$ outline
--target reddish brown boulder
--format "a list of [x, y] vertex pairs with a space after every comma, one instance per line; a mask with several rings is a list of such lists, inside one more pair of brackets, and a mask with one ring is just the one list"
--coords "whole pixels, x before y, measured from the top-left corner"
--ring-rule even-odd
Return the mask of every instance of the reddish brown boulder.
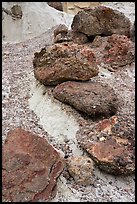
[[2, 191], [3, 197], [3, 202], [28, 202], [37, 201], [40, 199], [47, 201], [56, 195], [56, 187], [57, 179], [64, 167], [64, 162], [57, 151], [47, 142], [47, 140], [22, 129], [19, 128], [12, 130], [8, 133], [7, 138], [3, 147], [2, 162], [2, 181], [3, 187]]
[[94, 55], [94, 54], [89, 47], [82, 45], [75, 44], [71, 43], [58, 43], [60, 44], [55, 44], [42, 49], [39, 53], [34, 53], [35, 56], [33, 61], [34, 71], [35, 78], [45, 85], [56, 85], [59, 83], [70, 80], [83, 81], [89, 80], [90, 78], [98, 75], [99, 70], [97, 66], [96, 65], [96, 59]]
[[122, 13], [116, 10], [114, 10], [111, 8], [103, 6], [98, 6], [100, 7], [90, 8], [86, 8], [81, 11], [80, 11], [74, 16], [73, 21], [71, 26], [72, 30], [76, 32], [80, 32], [85, 34], [89, 36], [101, 35], [105, 35], [120, 34], [128, 36], [130, 35], [130, 31], [131, 23], [129, 19]]
[[103, 60], [105, 64], [109, 64], [111, 67], [116, 69], [117, 67], [121, 67], [131, 63], [134, 62], [135, 54], [134, 45], [132, 41], [126, 36], [125, 35], [121, 35], [113, 34], [112, 36], [108, 37], [107, 44], [105, 47], [104, 52]]
[[72, 106], [77, 110], [84, 112], [91, 116], [99, 116], [106, 115], [106, 116], [115, 114], [117, 109], [117, 98], [115, 93], [113, 89], [111, 88], [106, 84], [98, 82], [65, 82], [61, 84], [56, 86], [53, 91], [53, 96], [57, 99]]
[[87, 125], [86, 127], [82, 127], [77, 133], [76, 135], [78, 142], [82, 148], [88, 152], [91, 157], [98, 166], [101, 169], [109, 173], [117, 175], [119, 174], [123, 174], [128, 175], [134, 173], [135, 169], [135, 138], [134, 121], [129, 120], [129, 116], [113, 116], [109, 119], [105, 119], [101, 121], [94, 126]]

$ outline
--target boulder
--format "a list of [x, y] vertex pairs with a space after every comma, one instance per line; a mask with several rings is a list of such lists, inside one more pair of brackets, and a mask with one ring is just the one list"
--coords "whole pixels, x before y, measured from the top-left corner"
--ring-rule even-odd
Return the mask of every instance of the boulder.
[[58, 152], [47, 142], [47, 140], [32, 133], [19, 128], [9, 131], [5, 142], [3, 146], [2, 163], [3, 170], [2, 171], [3, 191], [2, 189], [3, 197], [3, 202], [36, 202], [40, 200], [48, 201], [56, 195], [56, 191], [57, 179], [60, 174], [63, 170], [64, 166], [64, 160], [60, 156]]
[[54, 88], [53, 92], [53, 96], [60, 101], [68, 104], [75, 108], [75, 109], [83, 112], [93, 117], [96, 116], [101, 116], [105, 115], [107, 116], [112, 115], [116, 113], [118, 104], [116, 95], [113, 89], [114, 88], [111, 88], [106, 84], [98, 82], [72, 82], [68, 81], [70, 82], [65, 82], [58, 85]]
[[111, 174], [118, 175], [122, 174], [129, 175], [135, 172], [135, 130], [134, 121], [130, 120], [128, 116], [112, 116], [111, 118], [102, 120], [94, 125], [88, 125], [83, 127], [79, 130], [77, 132], [76, 137], [78, 141], [78, 143], [83, 149], [87, 151], [98, 167], [106, 172]]
[[76, 156], [78, 157], [72, 156], [74, 157], [69, 157], [66, 164], [67, 164], [67, 168], [69, 173], [73, 178], [78, 185], [82, 185], [87, 186], [93, 183], [93, 162], [91, 158], [86, 156]]
[[104, 35], [106, 36], [114, 34], [118, 34], [125, 35], [129, 37], [130, 33], [130, 29], [131, 23], [129, 19], [122, 13], [117, 10], [114, 10], [111, 8], [103, 6], [97, 6], [99, 7], [91, 8], [86, 8], [81, 11], [80, 11], [74, 16], [73, 21], [71, 25], [72, 30], [76, 32], [80, 32], [85, 34], [89, 36]]
[[34, 73], [35, 78], [45, 85], [56, 85], [62, 82], [71, 80], [82, 81], [90, 80], [90, 78], [98, 75], [99, 69], [96, 65], [96, 59], [93, 52], [92, 51], [89, 47], [72, 43], [59, 43], [45, 47], [39, 53], [35, 53], [33, 61]]

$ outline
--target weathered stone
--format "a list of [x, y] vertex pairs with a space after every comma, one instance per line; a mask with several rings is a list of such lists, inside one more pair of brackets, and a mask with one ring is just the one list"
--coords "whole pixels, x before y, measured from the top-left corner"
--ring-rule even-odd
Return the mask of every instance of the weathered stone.
[[112, 36], [108, 37], [107, 44], [104, 49], [104, 52], [103, 61], [105, 64], [109, 64], [112, 68], [116, 69], [116, 68], [124, 66], [133, 62], [134, 62], [135, 58], [135, 51], [133, 42], [126, 36], [122, 35], [113, 34]]
[[108, 7], [102, 6], [98, 6], [100, 7], [90, 8], [86, 8], [81, 11], [80, 11], [74, 16], [73, 21], [71, 27], [75, 32], [81, 32], [89, 36], [102, 35], [122, 34], [123, 35], [129, 36], [130, 32], [130, 28], [131, 24], [130, 20], [122, 13], [116, 10], [114, 10]]
[[47, 2], [49, 6], [50, 6], [60, 11], [63, 11], [63, 7], [62, 2]]
[[3, 191], [2, 190], [3, 195], [3, 200], [9, 202], [28, 202], [37, 201], [41, 199], [46, 201], [49, 200], [56, 195], [56, 187], [57, 179], [64, 167], [64, 162], [57, 151], [47, 142], [47, 140], [22, 129], [19, 128], [12, 130], [8, 133], [7, 138], [3, 147], [2, 162], [3, 171], [2, 169]]
[[93, 126], [88, 125], [87, 127], [83, 127], [77, 132], [76, 137], [80, 146], [89, 153], [89, 154], [94, 161], [98, 166], [101, 169], [109, 173], [117, 175], [120, 174], [124, 174], [126, 175], [134, 173], [135, 169], [135, 136], [134, 121], [129, 120], [127, 116], [112, 116], [111, 118], [101, 121]]
[[69, 159], [67, 161], [67, 168], [69, 172], [69, 173], [73, 178], [77, 184], [86, 186], [92, 184], [93, 182], [93, 163], [92, 159], [86, 156], [78, 156], [76, 157], [69, 157]]
[[56, 85], [59, 83], [70, 80], [83, 81], [89, 80], [90, 78], [98, 75], [99, 70], [97, 66], [96, 65], [96, 59], [94, 55], [94, 54], [89, 47], [72, 43], [59, 43], [51, 46], [48, 46], [40, 51], [39, 53], [34, 53], [35, 56], [33, 61], [34, 71], [35, 78], [45, 85]]
[[56, 86], [53, 91], [53, 96], [57, 99], [72, 106], [77, 110], [84, 112], [91, 116], [99, 116], [106, 115], [106, 116], [115, 114], [117, 109], [117, 98], [115, 93], [113, 89], [111, 88], [106, 84], [98, 82], [71, 82], [65, 82], [58, 85]]
[[87, 35], [84, 34], [79, 32], [74, 32], [73, 30], [69, 30], [67, 35], [69, 40], [73, 41], [75, 43], [80, 44], [84, 44], [88, 42], [88, 38]]

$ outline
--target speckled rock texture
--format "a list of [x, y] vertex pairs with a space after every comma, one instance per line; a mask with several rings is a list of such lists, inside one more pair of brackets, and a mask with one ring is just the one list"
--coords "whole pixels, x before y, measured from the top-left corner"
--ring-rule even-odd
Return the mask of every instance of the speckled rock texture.
[[131, 23], [130, 21], [123, 13], [108, 7], [102, 6], [98, 6], [100, 7], [90, 8], [86, 8], [81, 11], [80, 11], [74, 16], [73, 21], [71, 25], [72, 30], [83, 33], [89, 36], [104, 35], [108, 36], [106, 35], [119, 34], [129, 36], [130, 34], [130, 29]]
[[61, 85], [57, 85], [53, 91], [53, 96], [57, 99], [72, 106], [77, 110], [81, 111], [93, 117], [95, 116], [99, 116], [106, 115], [106, 116], [115, 114], [118, 106], [117, 99], [116, 95], [113, 89], [109, 87], [109, 85], [102, 83], [89, 81], [91, 82], [72, 82], [68, 81], [70, 82], [66, 82], [59, 84]]
[[64, 162], [57, 151], [48, 143], [46, 139], [33, 134], [32, 133], [19, 128], [12, 130], [8, 133], [7, 137], [3, 146], [2, 163], [2, 180], [3, 188], [2, 192], [3, 196], [3, 202], [31, 202], [35, 201], [36, 202], [40, 199], [47, 201], [51, 199], [56, 195], [57, 185], [57, 179], [63, 170], [64, 166]]
[[123, 116], [113, 116], [109, 119], [105, 119], [92, 126], [89, 126], [85, 127], [78, 131], [76, 136], [79, 143], [82, 148], [87, 151], [98, 167], [106, 172], [111, 174], [118, 175], [122, 174], [127, 175], [131, 174], [135, 172], [135, 133], [133, 117], [132, 119], [125, 115]]
[[112, 36], [108, 37], [107, 44], [105, 47], [104, 54], [104, 58], [103, 56], [104, 62], [104, 63], [108, 64], [115, 69], [115, 68], [124, 66], [133, 62], [134, 62], [135, 56], [135, 50], [134, 44], [127, 36], [123, 35], [121, 35], [113, 34]]
[[69, 159], [67, 161], [67, 168], [69, 173], [73, 178], [77, 184], [87, 186], [93, 183], [93, 163], [92, 159], [86, 156], [72, 156], [74, 157], [69, 157]]
[[56, 85], [59, 83], [66, 81], [73, 80], [80, 81], [84, 81], [88, 80], [92, 77], [97, 76], [99, 71], [98, 67], [96, 65], [96, 59], [93, 52], [92, 51], [89, 47], [72, 43], [58, 43], [44, 48], [38, 53], [33, 54], [35, 55], [33, 60], [34, 74], [35, 78], [45, 85]]

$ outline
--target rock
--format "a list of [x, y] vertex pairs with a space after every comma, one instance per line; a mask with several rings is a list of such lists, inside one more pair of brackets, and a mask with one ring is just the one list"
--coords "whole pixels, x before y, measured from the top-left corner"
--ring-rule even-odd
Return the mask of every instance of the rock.
[[56, 195], [56, 191], [57, 179], [64, 167], [64, 162], [57, 151], [47, 142], [47, 140], [22, 129], [19, 128], [12, 130], [8, 133], [7, 138], [3, 146], [2, 163], [3, 171], [2, 169], [3, 191], [3, 200], [9, 202], [31, 202], [36, 201], [36, 202], [40, 199], [47, 201], [54, 197]]
[[89, 47], [72, 43], [58, 43], [44, 48], [38, 53], [33, 54], [35, 55], [33, 60], [34, 74], [35, 78], [45, 85], [56, 85], [59, 83], [70, 80], [83, 81], [89, 80], [90, 78], [98, 75], [99, 70], [97, 66], [96, 65], [96, 59], [94, 55], [94, 54]]
[[62, 2], [47, 2], [49, 6], [50, 6], [60, 11], [63, 11], [63, 7]]
[[111, 8], [103, 6], [97, 6], [99, 7], [91, 8], [86, 8], [81, 11], [80, 11], [74, 16], [73, 21], [71, 25], [72, 30], [76, 32], [80, 32], [85, 34], [89, 36], [104, 35], [109, 36], [107, 35], [118, 34], [129, 36], [130, 32], [130, 28], [131, 24], [130, 20], [122, 13], [116, 10], [114, 10]]
[[58, 25], [54, 30], [54, 43], [58, 43], [66, 41], [69, 41], [69, 39], [67, 35], [68, 31], [68, 29], [66, 25], [62, 24]]
[[106, 115], [106, 116], [115, 114], [117, 109], [117, 98], [115, 93], [113, 89], [111, 88], [106, 84], [98, 82], [72, 82], [68, 81], [70, 82], [65, 82], [58, 85], [54, 88], [53, 92], [53, 96], [57, 99], [72, 106], [77, 110], [81, 111], [93, 117], [98, 116]]
[[135, 51], [133, 42], [126, 36], [125, 35], [121, 35], [113, 34], [113, 35], [108, 37], [107, 43], [104, 49], [104, 54], [103, 59], [104, 63], [109, 65], [113, 68], [116, 69], [123, 66], [130, 64], [135, 61]]
[[67, 36], [68, 34], [68, 39], [69, 39], [75, 43], [80, 44], [84, 44], [88, 42], [88, 38], [87, 35], [84, 34], [79, 32], [74, 32], [73, 30], [69, 30]]
[[134, 43], [135, 41], [135, 20], [132, 26], [131, 27], [130, 34], [130, 38]]
[[98, 167], [108, 173], [118, 175], [123, 174], [128, 175], [134, 173], [135, 169], [135, 130], [134, 121], [129, 120], [129, 116], [112, 116], [111, 118], [103, 120], [93, 126], [87, 125], [86, 127], [82, 127], [81, 129], [77, 131], [76, 137], [78, 141], [78, 143], [83, 149], [87, 151]]
[[15, 6], [12, 6], [11, 10], [12, 14], [13, 15], [17, 18], [22, 18], [23, 13], [22, 12], [21, 6], [17, 5], [13, 5]]
[[76, 157], [69, 157], [69, 159], [67, 161], [67, 168], [69, 173], [73, 178], [77, 184], [87, 186], [93, 183], [93, 163], [92, 159], [86, 156], [78, 156]]

